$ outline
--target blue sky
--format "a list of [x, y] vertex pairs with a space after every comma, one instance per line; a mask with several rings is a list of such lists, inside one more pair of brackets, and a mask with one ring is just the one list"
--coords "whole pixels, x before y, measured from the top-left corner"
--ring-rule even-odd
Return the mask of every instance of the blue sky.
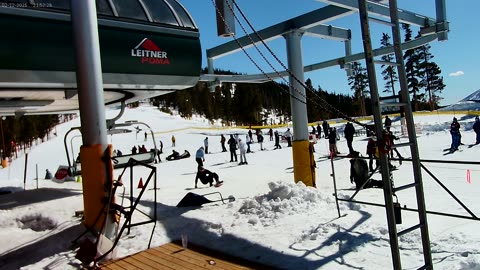
[[[480, 75], [478, 48], [479, 37], [474, 34], [476, 26], [468, 21], [474, 21], [480, 9], [480, 1], [460, 1], [447, 1], [447, 18], [450, 23], [449, 39], [443, 42], [435, 41], [430, 43], [435, 62], [440, 66], [446, 87], [441, 95], [444, 99], [441, 104], [445, 105], [456, 102], [480, 88], [480, 84], [476, 77]], [[311, 0], [262, 0], [258, 1], [246, 0], [236, 0], [238, 4], [255, 29], [259, 30], [302, 14], [326, 6], [322, 2]], [[215, 9], [211, 0], [179, 0], [192, 15], [200, 30], [200, 35], [203, 53], [203, 67], [207, 66], [205, 51], [211, 48], [232, 40], [232, 38], [217, 38], [216, 29]], [[312, 64], [339, 57], [344, 55], [344, 44], [336, 41], [305, 37], [302, 39], [303, 61], [304, 65]], [[306, 73], [305, 79], [310, 78], [316, 88], [320, 86], [330, 92], [351, 94], [348, 84], [346, 73], [337, 66], [325, 69]], [[247, 74], [257, 74], [261, 73], [242, 51], [215, 60], [214, 67]], [[352, 53], [358, 53], [363, 51], [358, 13], [329, 23], [334, 26], [352, 29]], [[435, 18], [435, 0], [398, 0], [399, 8]], [[279, 38], [267, 44], [282, 61], [287, 65], [285, 43], [284, 38]], [[389, 27], [372, 23], [372, 38], [374, 48], [378, 48], [382, 32], [387, 32], [391, 37], [391, 31]], [[267, 72], [273, 71], [255, 49], [246, 50], [258, 64]], [[246, 35], [237, 22], [236, 30], [238, 38]], [[277, 70], [282, 70], [272, 57], [267, 57]], [[383, 89], [384, 81], [378, 80], [379, 90]], [[248, 33], [252, 33], [246, 23], [242, 21]], [[419, 28], [413, 28], [414, 36]], [[376, 72], [380, 74], [381, 70], [377, 67]]]

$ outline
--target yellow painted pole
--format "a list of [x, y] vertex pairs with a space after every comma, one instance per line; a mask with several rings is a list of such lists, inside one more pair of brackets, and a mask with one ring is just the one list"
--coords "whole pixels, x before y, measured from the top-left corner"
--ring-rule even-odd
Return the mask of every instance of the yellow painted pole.
[[315, 178], [315, 162], [313, 156], [313, 148], [311, 144], [307, 139], [303, 141], [293, 141], [292, 146], [294, 174], [295, 183], [302, 181], [306, 186], [316, 187]]

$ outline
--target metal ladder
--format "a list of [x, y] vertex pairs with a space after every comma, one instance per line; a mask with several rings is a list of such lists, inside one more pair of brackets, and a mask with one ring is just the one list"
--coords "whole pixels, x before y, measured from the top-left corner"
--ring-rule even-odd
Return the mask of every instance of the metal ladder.
[[[373, 113], [377, 137], [379, 142], [384, 142], [381, 110], [382, 104], [379, 97], [375, 69], [375, 64], [386, 64], [385, 61], [375, 61], [373, 56], [370, 32], [369, 20], [385, 24], [391, 26], [395, 58], [395, 62], [387, 64], [396, 66], [400, 85], [399, 102], [394, 104], [390, 103], [387, 106], [396, 106], [404, 110], [409, 143], [399, 144], [394, 145], [396, 148], [409, 146], [411, 152], [414, 177], [414, 182], [406, 185], [394, 188], [391, 184], [391, 176], [388, 159], [388, 155], [380, 150], [380, 170], [384, 185], [384, 195], [388, 225], [391, 251], [394, 269], [401, 269], [401, 262], [398, 238], [403, 235], [419, 229], [421, 234], [424, 261], [424, 265], [417, 269], [433, 269], [428, 228], [420, 162], [413, 115], [409, 97], [401, 41], [397, 4], [396, 0], [389, 0], [390, 22], [374, 18], [369, 18], [366, 0], [359, 0], [359, 10], [365, 56], [370, 88], [371, 97], [373, 105]], [[397, 231], [393, 197], [396, 191], [405, 190], [403, 189], [415, 188], [419, 222], [418, 224], [401, 231]]]

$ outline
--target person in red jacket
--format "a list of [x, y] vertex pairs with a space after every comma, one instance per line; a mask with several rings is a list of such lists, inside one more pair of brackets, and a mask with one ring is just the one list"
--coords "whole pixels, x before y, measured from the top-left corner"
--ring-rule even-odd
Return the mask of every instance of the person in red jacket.
[[[368, 155], [369, 159], [369, 171], [371, 172], [374, 170], [373, 165], [373, 160], [376, 154], [377, 148], [376, 135], [375, 137], [374, 135], [370, 137], [367, 143], [367, 149], [366, 154]], [[378, 160], [376, 160], [376, 166], [378, 166]]]

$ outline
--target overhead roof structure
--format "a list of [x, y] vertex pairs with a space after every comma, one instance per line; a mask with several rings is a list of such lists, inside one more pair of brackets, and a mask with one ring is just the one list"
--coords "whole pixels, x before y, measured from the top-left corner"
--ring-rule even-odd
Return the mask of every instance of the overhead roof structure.
[[[201, 64], [201, 51], [198, 28], [187, 10], [175, 0], [96, 0], [103, 79], [105, 105], [115, 105], [123, 102], [128, 103], [190, 87], [196, 84], [200, 76]], [[2, 41], [0, 45], [0, 115], [27, 114], [43, 114], [64, 112], [78, 109], [78, 100], [75, 69], [75, 53], [70, 13], [70, 0], [45, 1], [41, 0], [9, 0], [0, 5], [0, 24], [2, 28]]]
[[[288, 71], [284, 70], [262, 74], [234, 75], [221, 75], [213, 74], [214, 66], [214, 60], [228, 55], [250, 47], [262, 41], [267, 42], [281, 37], [293, 31], [302, 31], [306, 35], [331, 40], [344, 42], [346, 55], [321, 62], [304, 66], [304, 73], [334, 66], [346, 67], [345, 64], [364, 59], [364, 52], [351, 54], [351, 33], [350, 29], [339, 28], [326, 23], [354, 14], [358, 13], [358, 0], [315, 0], [329, 4], [313, 11], [279, 23], [257, 31], [262, 40], [254, 34], [238, 37], [236, 41], [230, 41], [207, 50], [207, 55], [210, 74], [202, 74], [200, 80], [218, 83], [225, 82], [262, 82], [281, 77], [285, 77], [289, 75]], [[437, 39], [442, 40], [447, 39], [448, 25], [446, 19], [444, 7], [437, 4], [437, 15], [436, 19], [404, 10], [398, 10], [399, 22], [419, 26], [422, 30], [422, 36], [402, 45], [405, 50], [421, 46]], [[375, 16], [369, 19], [376, 19], [389, 18], [389, 8], [384, 0], [367, 1], [369, 13]], [[377, 56], [393, 53], [393, 46], [375, 49], [372, 53]]]

